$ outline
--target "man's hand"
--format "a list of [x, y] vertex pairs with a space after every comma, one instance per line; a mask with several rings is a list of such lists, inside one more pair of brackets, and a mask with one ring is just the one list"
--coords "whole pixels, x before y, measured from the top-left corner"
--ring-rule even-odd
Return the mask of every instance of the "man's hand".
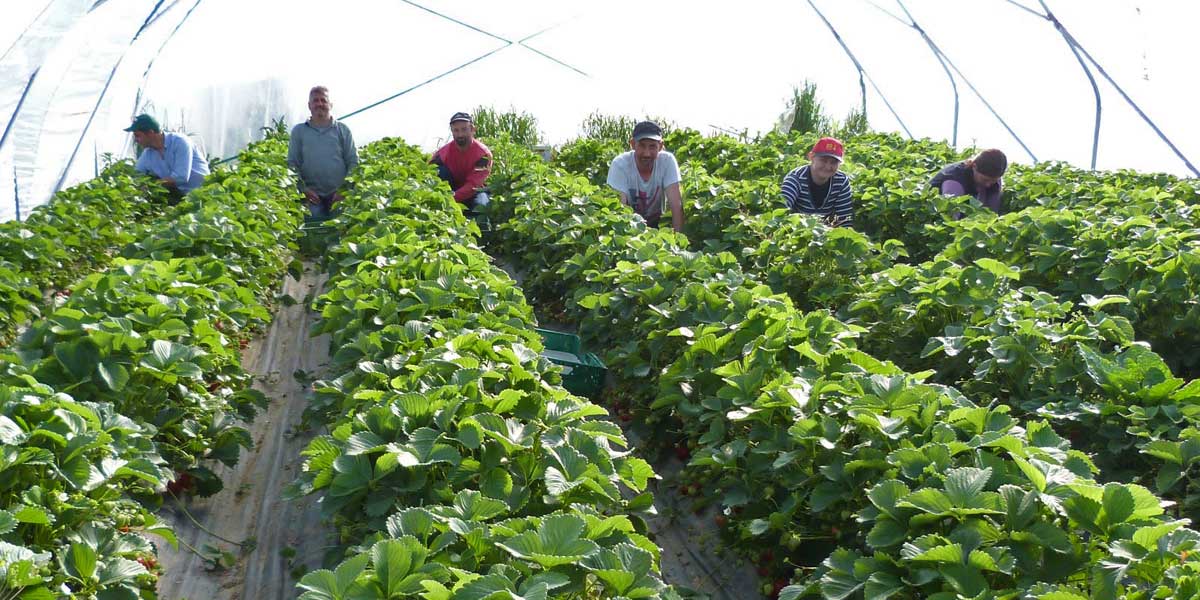
[[678, 182], [669, 186], [665, 189], [665, 193], [672, 216], [672, 226], [675, 232], [683, 233], [684, 223], [683, 204], [681, 192], [681, 187]]
[[346, 200], [339, 192], [335, 191], [332, 196], [331, 203], [335, 203], [340, 202]]
[[163, 185], [169, 188], [173, 188], [177, 187], [176, 181], [171, 177], [160, 178], [159, 182]]
[[831, 227], [836, 227], [849, 226], [851, 219], [849, 216], [841, 217], [832, 214], [830, 215], [826, 215], [824, 219], [827, 224]]
[[310, 189], [305, 189], [304, 195], [309, 205], [316, 205], [320, 203], [320, 199], [318, 195], [314, 190]]

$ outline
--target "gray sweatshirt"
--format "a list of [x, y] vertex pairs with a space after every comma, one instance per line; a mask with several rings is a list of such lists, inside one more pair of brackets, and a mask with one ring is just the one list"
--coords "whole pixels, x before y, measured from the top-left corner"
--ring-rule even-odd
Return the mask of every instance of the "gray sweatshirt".
[[289, 145], [288, 166], [300, 176], [299, 190], [312, 189], [320, 196], [328, 196], [341, 187], [347, 174], [354, 169], [358, 162], [357, 152], [350, 129], [339, 121], [334, 120], [329, 127], [315, 127], [306, 122], [298, 124], [292, 129]]

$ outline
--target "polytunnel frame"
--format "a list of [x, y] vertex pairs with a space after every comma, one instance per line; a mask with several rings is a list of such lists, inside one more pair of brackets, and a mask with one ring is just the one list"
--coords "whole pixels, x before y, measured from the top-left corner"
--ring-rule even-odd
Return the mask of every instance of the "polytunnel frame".
[[[131, 39], [125, 49], [114, 63], [83, 128], [62, 172], [53, 189], [51, 196], [61, 190], [81, 147], [94, 120], [102, 105], [112, 81], [129, 50], [147, 28], [163, 14], [168, 11], [158, 12], [166, 0], [157, 0], [150, 13]], [[176, 5], [179, 0], [173, 0], [167, 10]]]
[[1009, 3], [1031, 14], [1047, 21], [1060, 33], [1077, 58], [1093, 86], [1097, 104], [1092, 163], [1092, 169], [1095, 168], [1100, 126], [1100, 100], [1099, 91], [1090, 71], [1080, 57], [1080, 53], [1095, 66], [1097, 70], [1158, 136], [1175, 154], [1195, 176], [1200, 177], [1200, 172], [1179, 149], [1141, 108], [1109, 74], [1103, 67], [1067, 30], [1065, 26], [1051, 11], [1045, 0], [1038, 0], [1047, 14], [1041, 14], [1013, 0], [1005, 0]]
[[1034, 162], [1038, 161], [1037, 157], [1014, 130], [992, 106], [983, 95], [965, 76], [949, 57], [937, 46], [926, 32], [916, 21], [901, 0], [897, 0], [897, 3], [909, 18], [908, 22], [878, 5], [872, 0], [864, 0], [880, 11], [896, 20], [905, 26], [915, 29], [930, 48], [950, 80], [954, 98], [953, 146], [957, 147], [957, 135], [959, 112], [959, 96], [956, 82], [949, 69], [953, 70], [999, 122], [1026, 152]]
[[[1062, 37], [1087, 77], [1092, 88], [1096, 104], [1090, 168], [1096, 168], [1102, 113], [1102, 101], [1098, 85], [1087, 63], [1091, 64], [1195, 176], [1200, 177], [1200, 172], [1184, 154], [1088, 51], [1074, 37], [1054, 14], [1045, 0], [1037, 0], [1046, 14], [1040, 13], [1014, 0], [1004, 0], [1021, 10], [1050, 23]], [[561, 25], [555, 24], [514, 42], [410, 0], [400, 1], [476, 32], [503, 41], [503, 45], [447, 71], [339, 117], [345, 119], [379, 106], [449, 75], [514, 45], [519, 45], [584, 77], [591, 77], [588, 73], [527, 44], [529, 40]], [[955, 74], [961, 79], [1036, 163], [1037, 157], [980, 92], [919, 24], [901, 0], [896, 1], [908, 18], [907, 22], [870, 0], [864, 0], [876, 8], [917, 32], [927, 44], [950, 80], [954, 101], [954, 120], [952, 130], [952, 144], [957, 146], [960, 99]], [[858, 74], [863, 110], [865, 115], [867, 95], [865, 82], [869, 82], [910, 139], [914, 137], [898, 113], [834, 26], [812, 0], [807, 3], [825, 24], [851, 61]], [[62, 188], [117, 69], [125, 56], [123, 52], [116, 62], [106, 82], [53, 191], [57, 193]], [[134, 104], [140, 103], [144, 87], [155, 60], [202, 0], [196, 1], [147, 64]], [[41, 67], [33, 71], [0, 139], [0, 148], [6, 142]], [[181, 1], [173, 0], [165, 11], [159, 11], [166, 0], [158, 0], [149, 15], [130, 41], [130, 48], [146, 28]], [[20, 197], [16, 190], [17, 181], [14, 175], [14, 199], [16, 206], [16, 219], [20, 220]], [[237, 158], [233, 156], [214, 162], [218, 164]], [[42, 12], [50, 7], [52, 0]]]
[[[524, 37], [515, 42], [425, 6], [412, 0], [400, 0], [400, 1], [471, 30], [503, 42], [504, 44], [448, 70], [381, 99], [337, 117], [336, 120], [344, 120], [375, 108], [463, 69], [514, 45], [518, 45], [584, 77], [591, 78], [588, 73], [525, 43], [564, 24], [564, 22], [556, 23]], [[212, 166], [235, 160], [237, 154], [213, 161]]]

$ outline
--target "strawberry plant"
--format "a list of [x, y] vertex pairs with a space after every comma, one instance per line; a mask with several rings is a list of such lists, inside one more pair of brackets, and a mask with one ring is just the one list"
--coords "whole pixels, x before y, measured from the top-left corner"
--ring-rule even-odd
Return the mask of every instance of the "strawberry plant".
[[34, 209], [27, 219], [0, 224], [0, 344], [7, 344], [20, 325], [39, 314], [43, 304], [42, 297], [64, 289], [80, 276], [105, 266], [120, 247], [146, 230], [153, 219], [167, 211], [165, 189], [151, 179], [134, 171], [132, 163], [124, 161], [110, 164], [96, 178], [60, 192], [48, 203]]
[[517, 287], [472, 243], [479, 230], [467, 222], [421, 154], [390, 139], [366, 148], [343, 216], [346, 230], [341, 243], [326, 255], [332, 276], [326, 292], [314, 303], [323, 316], [313, 332], [331, 334], [333, 377], [315, 382], [309, 419], [326, 423], [330, 433], [314, 440], [305, 451], [303, 473], [289, 489], [291, 495], [319, 494], [323, 509], [350, 543], [345, 559], [335, 569], [310, 572], [299, 583], [303, 598], [338, 598], [419, 593], [559, 597], [658, 597], [667, 590], [657, 576], [658, 548], [644, 536], [645, 524], [636, 514], [653, 504], [646, 485], [657, 476], [644, 460], [630, 456], [619, 427], [600, 418], [607, 411], [561, 389], [558, 369], [542, 356], [532, 311]]
[[[689, 465], [719, 496], [732, 542], [758, 547], [778, 540], [799, 551], [815, 540], [849, 546], [833, 553], [803, 585], [778, 590], [783, 598], [807, 592], [840, 599], [865, 591], [869, 597], [1005, 596], [1028, 589], [1109, 597], [1149, 597], [1193, 569], [1191, 531], [1168, 540], [1167, 535], [1183, 526], [1165, 515], [1160, 500], [1140, 485], [1096, 482], [1104, 472], [1036, 415], [1065, 418], [1056, 407], [1038, 411], [1030, 384], [1076, 390], [1066, 397], [1111, 403], [1100, 415], [1127, 437], [1143, 429], [1160, 433], [1172, 414], [1157, 407], [1186, 401], [1189, 392], [1169, 378], [1154, 353], [1130, 349], [1134, 331], [1125, 317], [1108, 312], [1124, 307], [1122, 297], [1095, 298], [1084, 311], [1047, 293], [1010, 285], [1022, 272], [995, 260], [977, 260], [967, 268], [946, 262], [915, 266], [897, 265], [884, 278], [865, 271], [847, 296], [858, 315], [881, 311], [867, 329], [841, 324], [833, 346], [808, 340], [786, 299], [772, 314], [721, 289], [730, 274], [704, 270], [705, 262], [648, 233], [617, 231], [599, 244], [574, 244], [569, 234], [546, 241], [558, 256], [576, 252], [557, 267], [581, 314], [582, 333], [608, 345], [622, 386], [635, 381], [658, 382], [660, 392], [650, 406], [673, 420], [673, 430], [701, 443], [689, 456]], [[576, 198], [580, 185], [566, 177], [562, 188], [547, 167], [507, 156], [529, 172], [509, 179], [522, 206], [502, 228], [512, 248], [544, 243], [525, 235], [541, 210], [559, 211], [568, 185]], [[938, 354], [952, 358], [949, 367], [910, 375], [859, 350], [855, 338], [865, 332], [864, 346], [919, 367]], [[674, 311], [713, 286], [704, 310], [720, 315], [722, 304], [735, 318], [696, 322], [692, 311]], [[570, 207], [583, 222], [610, 218], [603, 204], [583, 200]], [[1023, 391], [1030, 404], [995, 405], [984, 390], [1003, 391], [1008, 387]], [[1149, 395], [1121, 387], [1137, 373], [1165, 382]], [[679, 339], [665, 346], [666, 369], [647, 362], [660, 335]], [[1156, 453], [1183, 462], [1183, 449], [1158, 443]], [[765, 263], [738, 274], [749, 290]], [[935, 373], [971, 392], [922, 381]], [[907, 232], [905, 242], [924, 240], [923, 228]], [[1113, 572], [1104, 566], [1118, 562], [1138, 566]], [[498, 146], [499, 156], [522, 150]], [[916, 287], [902, 282], [927, 276]], [[499, 190], [500, 211], [508, 198]]]

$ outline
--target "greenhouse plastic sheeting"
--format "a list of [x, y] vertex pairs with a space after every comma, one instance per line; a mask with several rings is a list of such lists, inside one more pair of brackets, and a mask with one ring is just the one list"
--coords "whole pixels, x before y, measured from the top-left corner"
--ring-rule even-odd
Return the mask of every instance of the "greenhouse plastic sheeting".
[[[291, 125], [306, 117], [306, 91], [316, 83], [330, 87], [336, 116], [391, 99], [345, 119], [359, 144], [394, 134], [431, 149], [446, 139], [449, 114], [483, 105], [521, 110], [535, 114], [548, 142], [573, 138], [583, 117], [596, 109], [608, 114], [657, 115], [702, 130], [764, 131], [773, 127], [794, 87], [813, 80], [827, 112], [839, 118], [861, 103], [858, 72], [814, 7], [823, 13], [871, 78], [866, 102], [872, 128], [910, 132], [917, 137], [951, 138], [954, 101], [946, 74], [920, 35], [905, 22], [904, 7], [1038, 158], [1089, 166], [1095, 115], [1092, 90], [1074, 55], [1034, 0], [1013, 3], [1001, 0], [842, 0], [787, 1], [747, 3], [619, 0], [607, 3], [362, 0], [352, 3], [269, 0], [32, 0], [7, 7], [0, 33], [0, 119], [8, 132], [0, 148], [0, 221], [48, 200], [56, 188], [92, 178], [107, 156], [129, 157], [135, 149], [123, 128], [137, 112], [152, 112], [168, 129], [186, 132], [213, 156], [230, 157], [278, 118]], [[1200, 155], [1200, 122], [1192, 117], [1190, 84], [1200, 41], [1190, 30], [1200, 15], [1200, 3], [1182, 0], [1153, 2], [1046, 0], [1046, 5], [1193, 164]], [[1134, 168], [1190, 175], [1190, 169], [1096, 72], [1104, 104], [1097, 168]], [[998, 146], [1018, 161], [1032, 158], [960, 78], [959, 146]]]

